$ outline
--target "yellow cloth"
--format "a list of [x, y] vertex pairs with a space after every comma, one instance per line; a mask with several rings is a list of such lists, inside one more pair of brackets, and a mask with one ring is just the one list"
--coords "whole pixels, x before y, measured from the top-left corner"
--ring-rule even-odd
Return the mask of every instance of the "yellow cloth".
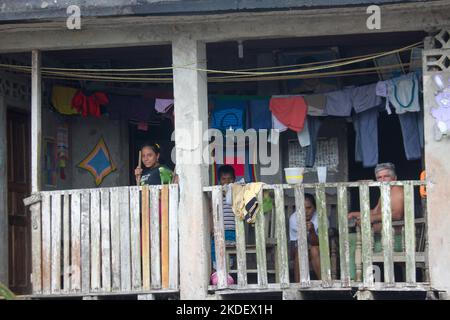
[[78, 90], [73, 88], [61, 86], [53, 86], [52, 95], [52, 104], [55, 109], [61, 114], [68, 115], [79, 114], [79, 112], [71, 107], [71, 102], [73, 97]]
[[263, 183], [259, 182], [255, 183], [251, 183], [243, 185], [237, 184], [232, 184], [233, 206], [233, 212], [243, 220], [249, 223], [254, 223], [256, 218], [256, 214], [259, 212], [262, 205], [257, 202], [259, 193], [262, 189]]

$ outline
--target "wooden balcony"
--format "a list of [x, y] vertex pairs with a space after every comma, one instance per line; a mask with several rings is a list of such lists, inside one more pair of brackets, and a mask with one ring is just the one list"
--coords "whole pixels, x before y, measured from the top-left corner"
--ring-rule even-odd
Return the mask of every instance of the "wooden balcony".
[[[291, 185], [265, 185], [263, 189], [273, 191], [274, 201], [273, 216], [269, 218], [258, 213], [254, 228], [256, 251], [249, 244], [244, 221], [236, 216], [236, 242], [232, 244], [226, 243], [224, 238], [222, 200], [223, 195], [221, 186], [206, 187], [204, 191], [212, 194], [214, 233], [218, 282], [216, 286], [211, 285], [209, 289], [215, 292], [226, 293], [277, 291], [312, 291], [348, 290], [369, 291], [428, 290], [428, 268], [426, 256], [426, 216], [416, 219], [414, 189], [427, 183], [423, 181], [398, 181], [389, 183], [372, 182], [326, 183]], [[305, 190], [315, 196], [317, 204], [321, 269], [321, 280], [311, 280], [305, 217], [304, 202]], [[293, 206], [300, 210], [296, 211], [298, 224], [298, 267], [300, 271], [300, 281], [295, 283], [290, 275], [288, 252], [287, 223], [289, 214], [295, 210]], [[370, 221], [370, 203], [369, 192], [371, 188], [379, 188], [382, 208], [381, 252], [374, 252], [374, 237]], [[347, 215], [349, 211], [349, 192], [353, 187], [358, 190], [361, 215], [361, 226], [352, 229], [357, 232], [350, 234]], [[393, 185], [402, 186], [404, 191], [404, 220], [392, 221], [390, 190]], [[250, 283], [249, 278], [253, 268], [248, 268], [249, 253], [256, 252], [256, 281]], [[401, 252], [394, 250], [394, 228], [402, 230], [402, 247]], [[237, 284], [227, 285], [227, 273], [237, 272]], [[237, 256], [237, 271], [230, 270], [230, 251]], [[267, 255], [275, 245], [275, 260], [271, 264], [276, 266], [267, 268], [270, 262]], [[266, 223], [271, 224], [275, 229], [273, 241], [267, 241], [270, 237]], [[394, 278], [394, 264], [403, 270], [401, 277]], [[357, 239], [354, 253], [350, 250], [350, 235]], [[336, 230], [329, 228], [330, 216], [335, 214]], [[417, 281], [416, 274], [417, 269], [422, 269], [421, 282]], [[287, 197], [286, 193], [293, 194], [293, 203], [289, 204], [292, 197]], [[354, 256], [355, 266], [351, 266], [351, 255]], [[275, 268], [276, 277], [270, 276]], [[258, 198], [262, 204], [262, 191]], [[416, 236], [416, 230], [420, 236]]]
[[148, 295], [149, 294], [178, 292], [179, 287], [178, 268], [178, 185], [169, 186], [127, 187], [40, 192], [27, 200], [35, 202], [31, 205], [32, 219], [32, 296], [84, 296], [118, 294]]

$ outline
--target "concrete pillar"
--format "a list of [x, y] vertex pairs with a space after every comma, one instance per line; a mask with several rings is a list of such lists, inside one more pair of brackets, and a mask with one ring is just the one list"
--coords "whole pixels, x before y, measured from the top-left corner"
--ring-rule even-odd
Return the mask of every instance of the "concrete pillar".
[[31, 78], [32, 82], [31, 91], [31, 187], [32, 193], [40, 191], [41, 185], [40, 177], [41, 175], [41, 106], [41, 98], [42, 94], [41, 89], [41, 52], [38, 50], [32, 50], [32, 71]]
[[[431, 286], [436, 289], [446, 291], [449, 298], [450, 290], [450, 207], [449, 209], [450, 189], [448, 186], [450, 179], [450, 164], [448, 160], [448, 150], [450, 150], [450, 137], [444, 136], [439, 142], [435, 138], [435, 121], [430, 112], [432, 108], [437, 107], [435, 103], [435, 95], [436, 87], [432, 76], [439, 73], [443, 76], [445, 84], [448, 85], [448, 80], [450, 77], [450, 68], [445, 72], [432, 71], [424, 69], [424, 123], [426, 175], [429, 182], [427, 189], [427, 200], [428, 212], [427, 216], [428, 232], [428, 252], [430, 279]], [[445, 49], [440, 51], [450, 57], [450, 49]], [[423, 53], [426, 57], [427, 52]]]
[[8, 180], [7, 173], [7, 108], [4, 96], [0, 96], [0, 282], [7, 286], [8, 286], [8, 218], [7, 195]]
[[179, 176], [180, 197], [179, 210], [180, 228], [179, 232], [180, 242], [180, 299], [205, 299], [207, 295], [207, 289], [209, 282], [209, 259], [207, 253], [210, 247], [209, 230], [209, 221], [203, 191], [203, 187], [207, 185], [207, 165], [202, 162], [202, 153], [205, 145], [201, 139], [203, 131], [207, 128], [207, 78], [206, 73], [197, 69], [206, 67], [206, 47], [204, 43], [191, 39], [186, 36], [180, 36], [173, 41], [172, 46], [173, 64], [175, 68], [173, 72], [174, 83], [175, 115], [176, 170]]

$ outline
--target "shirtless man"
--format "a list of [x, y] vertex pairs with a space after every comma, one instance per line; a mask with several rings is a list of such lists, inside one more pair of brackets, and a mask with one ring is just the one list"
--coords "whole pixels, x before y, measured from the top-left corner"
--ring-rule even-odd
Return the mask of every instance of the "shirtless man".
[[[399, 186], [391, 186], [390, 194], [391, 196], [391, 203], [392, 221], [402, 220], [404, 215], [404, 198], [403, 187]], [[390, 163], [381, 163], [376, 166], [375, 171], [376, 180], [379, 182], [389, 182], [397, 180], [394, 164]], [[381, 199], [379, 199], [377, 204], [374, 209], [370, 210], [370, 220], [375, 234], [376, 233], [380, 233], [382, 226]], [[347, 215], [349, 219], [354, 218], [356, 219], [356, 224], [360, 226], [360, 212], [351, 212]]]

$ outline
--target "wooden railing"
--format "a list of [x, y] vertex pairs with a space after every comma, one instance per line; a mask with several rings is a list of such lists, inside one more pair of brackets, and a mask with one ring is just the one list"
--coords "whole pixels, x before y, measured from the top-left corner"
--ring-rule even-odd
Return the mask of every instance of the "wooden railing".
[[[263, 214], [258, 214], [255, 224], [255, 237], [257, 268], [257, 284], [249, 284], [247, 277], [247, 247], [244, 229], [245, 222], [236, 216], [236, 238], [235, 249], [237, 260], [237, 284], [227, 285], [228, 261], [227, 248], [224, 238], [222, 199], [223, 195], [221, 186], [205, 187], [204, 191], [211, 194], [213, 207], [214, 238], [216, 249], [216, 263], [218, 279], [217, 286], [210, 286], [210, 289], [242, 289], [289, 288], [294, 284], [290, 281], [288, 252], [287, 221], [289, 212], [285, 212], [285, 191], [293, 188], [298, 225], [298, 266], [300, 273], [300, 282], [294, 285], [301, 289], [316, 288], [322, 289], [359, 287], [363, 288], [422, 287], [427, 284], [416, 282], [416, 262], [426, 263], [426, 252], [416, 252], [414, 199], [414, 187], [425, 185], [426, 181], [398, 181], [388, 183], [372, 182], [324, 183], [289, 185], [264, 185], [263, 190], [273, 190], [275, 207], [275, 225], [277, 274], [275, 282], [268, 283], [266, 248], [265, 219]], [[321, 281], [311, 281], [310, 276], [304, 202], [305, 190], [315, 195], [317, 205], [321, 274]], [[359, 188], [361, 219], [361, 226], [357, 228], [356, 251], [356, 278], [351, 280], [350, 264], [349, 227], [348, 223], [349, 201], [348, 193], [350, 188]], [[390, 190], [393, 185], [402, 186], [404, 191], [404, 218], [401, 222], [404, 236], [404, 253], [398, 253], [393, 251], [393, 224], [400, 224], [392, 220]], [[373, 252], [373, 236], [370, 219], [370, 188], [379, 188], [382, 207], [382, 228], [381, 233], [383, 249], [381, 255]], [[339, 265], [334, 270], [339, 269], [339, 280], [332, 277], [332, 260], [330, 256], [328, 198], [329, 194], [335, 195], [337, 214], [338, 255]], [[394, 281], [394, 262], [403, 263], [406, 271], [406, 282]], [[384, 271], [384, 282], [374, 278], [374, 262], [382, 263]], [[259, 202], [262, 203], [262, 191], [259, 196]]]
[[62, 294], [124, 293], [163, 290], [178, 290], [179, 285], [178, 274], [178, 185], [167, 186], [131, 187], [124, 187], [41, 192], [30, 197], [27, 204], [31, 204], [32, 224], [32, 280], [33, 294]]

